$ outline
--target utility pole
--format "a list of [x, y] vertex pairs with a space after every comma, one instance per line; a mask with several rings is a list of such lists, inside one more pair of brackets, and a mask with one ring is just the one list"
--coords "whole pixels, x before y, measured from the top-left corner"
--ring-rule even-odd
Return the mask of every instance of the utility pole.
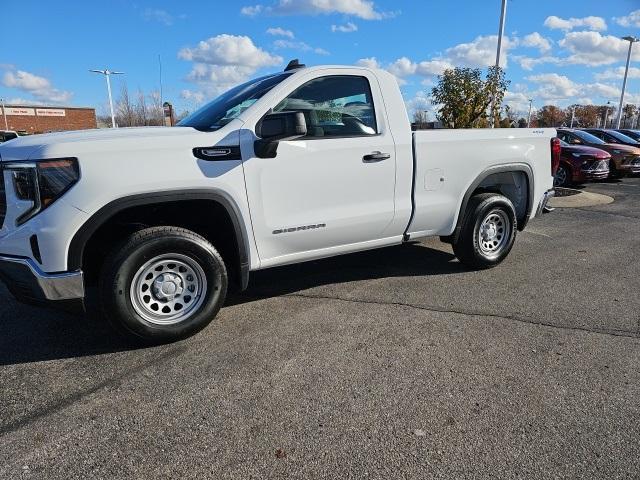
[[530, 128], [531, 119], [532, 107], [532, 103], [533, 99], [529, 99], [529, 109], [527, 123], [527, 128]]
[[[502, 43], [503, 38], [504, 34], [507, 4], [507, 0], [502, 0], [502, 4], [500, 21], [499, 26], [498, 39], [496, 57], [496, 67], [500, 68], [500, 63]], [[494, 92], [493, 97], [491, 103], [491, 128], [495, 128], [495, 118], [494, 114], [495, 106], [495, 96], [496, 92]]]
[[620, 100], [616, 124], [616, 128], [619, 129], [621, 121], [624, 98], [626, 85], [631, 56], [633, 44], [636, 42], [640, 41], [638, 38], [631, 36], [626, 36], [621, 39], [625, 40], [629, 42], [629, 46], [627, 59]]
[[107, 88], [110, 108], [111, 117], [112, 121], [112, 128], [116, 128], [115, 116], [114, 112], [111, 87], [110, 80], [110, 75], [121, 75], [125, 73], [123, 72], [111, 71], [107, 69], [103, 70], [90, 70], [90, 72], [98, 73], [104, 75], [106, 79]]
[[5, 130], [8, 130], [8, 124], [6, 110], [4, 99], [0, 99], [1, 104], [3, 113], [5, 126]]

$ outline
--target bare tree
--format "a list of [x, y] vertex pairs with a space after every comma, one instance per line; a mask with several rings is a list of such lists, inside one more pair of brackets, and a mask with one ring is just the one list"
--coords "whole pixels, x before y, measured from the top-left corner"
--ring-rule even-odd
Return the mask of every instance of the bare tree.
[[116, 122], [118, 126], [130, 127], [135, 126], [136, 114], [135, 107], [131, 101], [126, 83], [121, 86], [120, 96], [117, 102], [117, 115]]

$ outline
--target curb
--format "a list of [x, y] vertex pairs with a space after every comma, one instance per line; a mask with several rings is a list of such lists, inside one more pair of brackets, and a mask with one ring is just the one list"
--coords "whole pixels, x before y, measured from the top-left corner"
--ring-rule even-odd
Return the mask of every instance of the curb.
[[610, 204], [614, 202], [614, 198], [606, 195], [572, 189], [562, 188], [556, 188], [556, 190], [562, 190], [569, 194], [568, 195], [562, 196], [556, 196], [549, 200], [549, 206], [556, 208], [576, 208]]

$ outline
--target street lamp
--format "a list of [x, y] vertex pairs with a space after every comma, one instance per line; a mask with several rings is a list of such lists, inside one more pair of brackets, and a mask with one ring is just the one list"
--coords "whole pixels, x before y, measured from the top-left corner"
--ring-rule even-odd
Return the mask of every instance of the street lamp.
[[111, 75], [117, 75], [124, 74], [124, 72], [111, 71], [107, 69], [103, 70], [90, 70], [90, 72], [98, 73], [104, 75], [106, 79], [110, 108], [112, 123], [112, 128], [116, 128], [114, 111], [112, 97], [110, 78]]
[[629, 42], [629, 46], [625, 72], [623, 82], [621, 95], [617, 117], [616, 128], [620, 129], [622, 111], [624, 98], [627, 79], [630, 62], [633, 44], [634, 43], [640, 41], [640, 39], [636, 37], [630, 36], [622, 37], [622, 39]]
[[533, 99], [529, 99], [529, 109], [527, 123], [527, 128], [530, 128], [531, 119], [532, 105]]
[[[497, 48], [496, 57], [496, 67], [500, 68], [500, 62], [502, 43], [504, 33], [506, 13], [507, 4], [507, 0], [502, 0], [502, 4], [500, 22], [499, 27]], [[491, 128], [495, 128], [495, 118], [494, 114], [495, 104], [495, 96], [496, 92], [494, 92], [493, 97], [491, 103]]]

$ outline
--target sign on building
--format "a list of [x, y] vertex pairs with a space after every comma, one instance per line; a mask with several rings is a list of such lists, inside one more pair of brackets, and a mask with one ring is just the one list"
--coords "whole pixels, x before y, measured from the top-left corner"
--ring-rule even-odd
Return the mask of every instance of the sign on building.
[[7, 107], [5, 108], [6, 112], [6, 115], [23, 116], [35, 116], [35, 109], [33, 108], [11, 107]]
[[66, 111], [63, 109], [49, 109], [38, 108], [36, 111], [37, 116], [48, 117], [63, 117], [66, 115]]

